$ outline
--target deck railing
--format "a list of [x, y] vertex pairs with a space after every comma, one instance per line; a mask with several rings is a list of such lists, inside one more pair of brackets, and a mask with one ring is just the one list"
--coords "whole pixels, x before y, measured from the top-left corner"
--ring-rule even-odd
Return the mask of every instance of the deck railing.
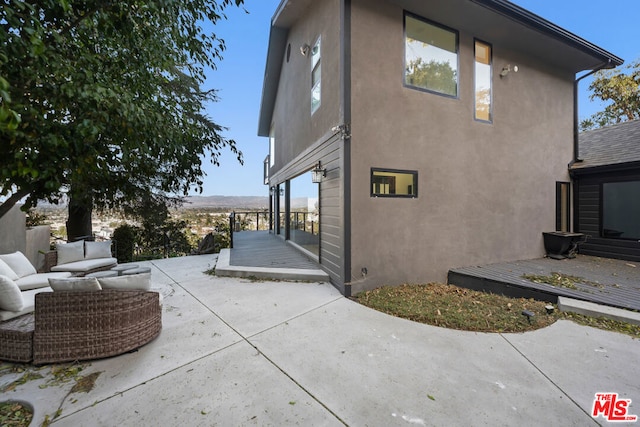
[[[263, 211], [234, 211], [229, 216], [229, 232], [230, 248], [233, 248], [233, 233], [243, 231], [264, 231], [272, 229], [269, 223], [270, 218], [268, 209]], [[317, 218], [317, 214], [305, 211], [290, 212], [289, 220], [290, 230], [302, 231], [314, 235], [319, 235], [318, 221], [313, 218]], [[285, 228], [285, 224], [281, 223], [281, 228]], [[284, 216], [281, 221], [285, 218]]]
[[234, 211], [230, 214], [229, 218], [230, 248], [233, 248], [233, 233], [243, 231], [252, 231], [269, 230], [269, 213], [268, 209], [263, 211]]

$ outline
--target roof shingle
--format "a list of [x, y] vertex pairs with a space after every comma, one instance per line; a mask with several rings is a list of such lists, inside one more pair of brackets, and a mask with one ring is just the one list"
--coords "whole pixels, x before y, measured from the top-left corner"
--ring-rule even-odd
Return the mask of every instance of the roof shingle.
[[572, 169], [581, 169], [609, 165], [614, 165], [633, 162], [640, 162], [640, 120], [633, 120], [602, 128], [584, 132], [579, 135], [579, 157], [584, 161], [572, 164]]

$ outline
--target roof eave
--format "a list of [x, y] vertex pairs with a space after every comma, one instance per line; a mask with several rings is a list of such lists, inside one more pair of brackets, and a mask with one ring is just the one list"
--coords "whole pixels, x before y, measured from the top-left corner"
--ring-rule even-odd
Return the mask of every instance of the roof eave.
[[282, 65], [282, 61], [288, 30], [271, 25], [269, 40], [263, 85], [258, 127], [258, 136], [269, 136], [271, 123]]
[[570, 172], [573, 175], [577, 176], [600, 173], [619, 172], [627, 171], [632, 170], [640, 170], [640, 161], [635, 161], [631, 162], [626, 162], [620, 163], [599, 165], [587, 166], [579, 166], [579, 164], [575, 164], [571, 167]]
[[469, 0], [477, 4], [542, 33], [546, 34], [585, 53], [600, 59], [600, 63], [608, 63], [607, 68], [614, 68], [623, 64], [624, 60], [617, 56], [543, 18], [507, 0]]

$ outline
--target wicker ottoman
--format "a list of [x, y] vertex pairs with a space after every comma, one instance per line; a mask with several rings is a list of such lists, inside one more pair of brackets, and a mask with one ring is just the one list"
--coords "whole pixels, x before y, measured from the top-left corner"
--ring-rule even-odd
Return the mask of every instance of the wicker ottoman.
[[33, 312], [4, 322], [0, 323], [0, 360], [14, 362], [27, 363], [32, 360], [33, 352], [34, 318]]

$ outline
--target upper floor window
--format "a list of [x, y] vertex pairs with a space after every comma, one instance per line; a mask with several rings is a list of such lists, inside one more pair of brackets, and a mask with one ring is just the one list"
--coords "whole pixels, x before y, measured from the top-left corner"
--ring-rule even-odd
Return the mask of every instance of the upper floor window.
[[458, 32], [427, 21], [405, 12], [405, 85], [454, 97], [458, 97]]
[[490, 122], [492, 121], [492, 48], [490, 45], [477, 40], [475, 42], [475, 119]]
[[313, 47], [311, 53], [311, 80], [312, 84], [311, 93], [311, 111], [312, 115], [320, 106], [321, 102], [321, 37], [319, 37]]

